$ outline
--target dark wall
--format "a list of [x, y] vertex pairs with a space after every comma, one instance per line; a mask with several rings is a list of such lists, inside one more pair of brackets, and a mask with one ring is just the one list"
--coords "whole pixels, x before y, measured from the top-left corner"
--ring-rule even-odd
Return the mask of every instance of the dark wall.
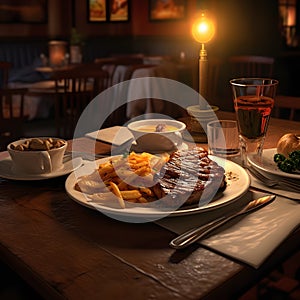
[[253, 0], [249, 1], [229, 0], [217, 0], [217, 4], [214, 13], [218, 21], [218, 33], [216, 41], [217, 49], [214, 49], [221, 55], [226, 54], [238, 53], [277, 56], [279, 53], [281, 48], [278, 19], [278, 10], [277, 1], [271, 0]]
[[225, 109], [232, 110], [231, 93], [229, 83], [231, 76], [228, 60], [229, 56], [236, 55], [255, 55], [270, 56], [276, 59], [275, 73], [274, 76], [280, 80], [280, 74], [286, 69], [281, 63], [277, 64], [283, 48], [279, 30], [277, 1], [273, 0], [253, 0], [249, 1], [231, 0], [216, 0], [212, 8], [217, 20], [217, 33], [215, 39], [207, 46], [209, 55], [221, 57], [224, 64], [221, 69], [220, 80], [220, 95], [216, 104]]
[[93, 38], [125, 36], [132, 36], [136, 37], [143, 36], [154, 36], [192, 39], [191, 34], [191, 23], [194, 15], [201, 9], [208, 9], [215, 18], [217, 25], [216, 36], [209, 46], [211, 49], [212, 53], [225, 56], [229, 53], [237, 52], [267, 54], [277, 54], [280, 48], [280, 40], [278, 26], [278, 15], [277, 1], [273, 0], [250, 0], [246, 1], [234, 0], [187, 0], [186, 18], [178, 21], [154, 22], [149, 20], [149, 0], [130, 0], [130, 18], [129, 22], [106, 22], [94, 23], [88, 22], [87, 15], [87, 0], [48, 0], [48, 22], [45, 24], [0, 24], [0, 37], [30, 38], [34, 37], [49, 38], [56, 38], [56, 37], [68, 39], [72, 26], [76, 26], [79, 32], [83, 34], [86, 38]]

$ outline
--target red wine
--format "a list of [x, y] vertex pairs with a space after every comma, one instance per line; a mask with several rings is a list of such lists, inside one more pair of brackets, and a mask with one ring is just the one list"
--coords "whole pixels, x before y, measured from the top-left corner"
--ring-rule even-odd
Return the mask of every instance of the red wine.
[[239, 130], [240, 134], [245, 137], [249, 139], [256, 139], [261, 137], [265, 135], [273, 106], [274, 106], [274, 99], [269, 97], [261, 96], [240, 96], [234, 100], [234, 105], [238, 122]]

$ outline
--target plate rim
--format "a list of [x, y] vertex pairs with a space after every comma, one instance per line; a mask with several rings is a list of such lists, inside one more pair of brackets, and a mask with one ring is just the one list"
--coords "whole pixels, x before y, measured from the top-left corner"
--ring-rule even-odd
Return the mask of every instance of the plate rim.
[[[1, 169], [0, 172], [0, 178], [8, 179], [11, 180], [26, 181], [30, 181], [45, 180], [54, 178], [66, 175], [71, 173], [82, 166], [83, 161], [81, 157], [75, 157], [77, 158], [73, 158], [68, 161], [64, 163], [64, 165], [67, 163], [72, 163], [73, 167], [69, 169], [65, 169], [63, 168], [52, 173], [38, 174], [29, 174], [21, 173], [20, 175], [16, 174], [11, 170], [3, 174]], [[0, 159], [0, 164], [6, 161], [8, 161], [12, 162], [11, 156], [7, 156], [2, 159]], [[74, 163], [76, 164], [74, 168]]]
[[[79, 195], [83, 193], [74, 190], [74, 185], [77, 179], [75, 173], [82, 168], [87, 168], [89, 165], [84, 165], [80, 168], [70, 173], [65, 182], [65, 189], [69, 197], [76, 202], [84, 206], [94, 210], [97, 210], [101, 213], [114, 216], [127, 216], [139, 218], [144, 217], [144, 218], [149, 217], [169, 217], [184, 216], [201, 213], [213, 210], [219, 208], [223, 207], [239, 199], [249, 190], [250, 184], [250, 177], [246, 170], [241, 166], [235, 162], [218, 157], [214, 156], [209, 156], [221, 161], [224, 164], [228, 164], [238, 168], [239, 172], [244, 179], [245, 183], [239, 193], [235, 196], [224, 202], [219, 202], [223, 197], [204, 206], [194, 208], [177, 210], [169, 212], [160, 212], [144, 213], [128, 212], [128, 210], [120, 209], [116, 209], [105, 206], [101, 206], [101, 204], [96, 204], [102, 207], [98, 209], [93, 205], [90, 204], [86, 201], [82, 200], [74, 196], [77, 194]], [[97, 165], [111, 158], [112, 157], [107, 157], [94, 161]], [[84, 200], [85, 198], [84, 194], [83, 196]], [[226, 168], [225, 171], [226, 174]]]
[[[284, 177], [292, 179], [299, 179], [300, 181], [300, 174], [290, 173], [288, 173], [281, 171], [276, 165], [274, 161], [274, 170], [271, 169], [266, 166], [260, 165], [263, 164], [263, 160], [262, 163], [255, 161], [255, 158], [250, 156], [249, 155], [248, 159], [252, 166], [253, 166], [256, 168], [269, 174], [281, 177]], [[277, 148], [270, 148], [268, 149], [264, 149], [262, 153], [262, 159], [264, 159], [264, 154], [267, 154], [267, 151], [270, 156], [269, 151], [273, 155], [277, 153]], [[269, 159], [271, 158], [266, 158]]]

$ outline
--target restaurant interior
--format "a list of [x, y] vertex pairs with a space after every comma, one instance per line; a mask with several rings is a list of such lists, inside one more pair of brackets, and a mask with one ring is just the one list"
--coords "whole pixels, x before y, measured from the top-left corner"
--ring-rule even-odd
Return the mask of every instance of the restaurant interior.
[[[97, 18], [97, 8], [92, 1], [77, 1], [52, 1], [30, 1], [26, 8], [13, 1], [10, 6], [3, 1], [0, 29], [1, 38], [0, 61], [10, 63], [7, 82], [10, 88], [27, 88], [24, 104], [27, 121], [24, 126], [25, 130], [24, 135], [52, 134], [58, 125], [55, 121], [54, 95], [48, 95], [53, 85], [52, 73], [47, 70], [47, 66], [65, 66], [84, 64], [90, 65], [96, 62], [103, 65], [107, 58], [120, 59], [109, 64], [110, 85], [141, 75], [133, 74], [133, 70], [146, 65], [150, 72], [156, 67], [163, 65], [157, 76], [171, 78], [183, 83], [198, 91], [199, 86], [198, 77], [198, 66], [200, 44], [193, 37], [191, 32], [192, 22], [200, 11], [208, 11], [213, 20], [216, 28], [212, 40], [206, 43], [207, 56], [211, 71], [207, 76], [208, 94], [205, 99], [212, 105], [216, 105], [221, 110], [233, 111], [229, 83], [231, 78], [241, 75], [241, 70], [234, 69], [231, 58], [235, 56], [256, 56], [271, 58], [270, 67], [265, 62], [263, 74], [279, 80], [278, 94], [284, 98], [278, 100], [274, 112], [279, 117], [299, 119], [299, 109], [296, 104], [300, 93], [297, 81], [299, 24], [298, 1], [265, 1], [259, 5], [259, 10], [264, 14], [259, 14], [255, 2], [246, 1], [242, 4], [232, 0], [224, 2], [215, 0], [187, 1], [184, 5], [184, 12], [180, 12], [178, 16], [155, 16], [155, 1], [131, 1], [128, 5], [125, 17], [115, 17], [107, 4], [104, 17]], [[105, 122], [103, 126], [121, 125], [135, 115], [126, 115], [124, 106], [120, 109]], [[286, 96], [292, 96], [287, 106], [294, 105], [292, 115], [287, 107], [279, 107], [280, 102], [286, 103]], [[114, 72], [117, 65], [127, 65], [127, 75]], [[34, 132], [36, 128], [49, 128], [44, 132]]]
[[[248, 75], [273, 78], [279, 81], [277, 92], [278, 100], [274, 105], [273, 116], [280, 119], [300, 121], [300, 86], [298, 82], [300, 65], [300, 1], [294, 0], [224, 0], [155, 0], [122, 0], [116, 1], [94, 0], [48, 0], [8, 1], [0, 0], [0, 73], [2, 98], [8, 89], [24, 99], [24, 113], [18, 121], [14, 120], [13, 134], [7, 138], [4, 126], [0, 129], [1, 151], [5, 151], [8, 143], [21, 137], [56, 136], [66, 139], [71, 139], [78, 119], [85, 106], [81, 107], [72, 121], [69, 112], [70, 108], [58, 108], [57, 104], [64, 97], [55, 84], [74, 70], [82, 77], [85, 73], [99, 83], [88, 96], [88, 101], [106, 89], [127, 80], [142, 77], [162, 77], [178, 81], [198, 92], [203, 83], [200, 70], [201, 45], [205, 47], [208, 70], [205, 76], [206, 100], [221, 111], [228, 112], [234, 111], [229, 80], [237, 77], [248, 76], [247, 71], [234, 69], [234, 60], [239, 57], [247, 61], [249, 73], [250, 64], [256, 59], [263, 65], [257, 74]], [[255, 299], [299, 299], [296, 295], [300, 296], [300, 255], [298, 251], [275, 268], [260, 281], [239, 297], [240, 300]], [[44, 299], [32, 289], [4, 263], [0, 268], [1, 279], [0, 292], [0, 299]], [[150, 109], [122, 103], [103, 122], [102, 128], [125, 125], [130, 119], [138, 117]], [[198, 42], [192, 34], [192, 24], [199, 12], [205, 12], [214, 23], [215, 31], [212, 38], [207, 42]], [[157, 111], [152, 105], [153, 113], [165, 114], [181, 120], [189, 116], [180, 106], [164, 107]], [[182, 106], [186, 108], [188, 100], [182, 99]], [[289, 296], [292, 289], [295, 298]]]

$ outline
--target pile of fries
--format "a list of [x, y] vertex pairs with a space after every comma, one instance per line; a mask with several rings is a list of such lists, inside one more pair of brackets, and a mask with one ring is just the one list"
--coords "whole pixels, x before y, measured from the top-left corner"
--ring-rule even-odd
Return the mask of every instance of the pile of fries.
[[91, 201], [100, 202], [112, 199], [112, 192], [117, 199], [121, 207], [125, 209], [125, 201], [136, 203], [147, 203], [157, 200], [153, 187], [155, 184], [153, 178], [154, 174], [159, 171], [168, 159], [169, 157], [167, 154], [159, 156], [144, 152], [140, 154], [133, 152], [131, 152], [128, 156], [111, 159], [108, 161], [99, 165], [98, 169], [90, 175], [84, 176], [76, 183], [75, 188], [76, 189], [87, 194]]

